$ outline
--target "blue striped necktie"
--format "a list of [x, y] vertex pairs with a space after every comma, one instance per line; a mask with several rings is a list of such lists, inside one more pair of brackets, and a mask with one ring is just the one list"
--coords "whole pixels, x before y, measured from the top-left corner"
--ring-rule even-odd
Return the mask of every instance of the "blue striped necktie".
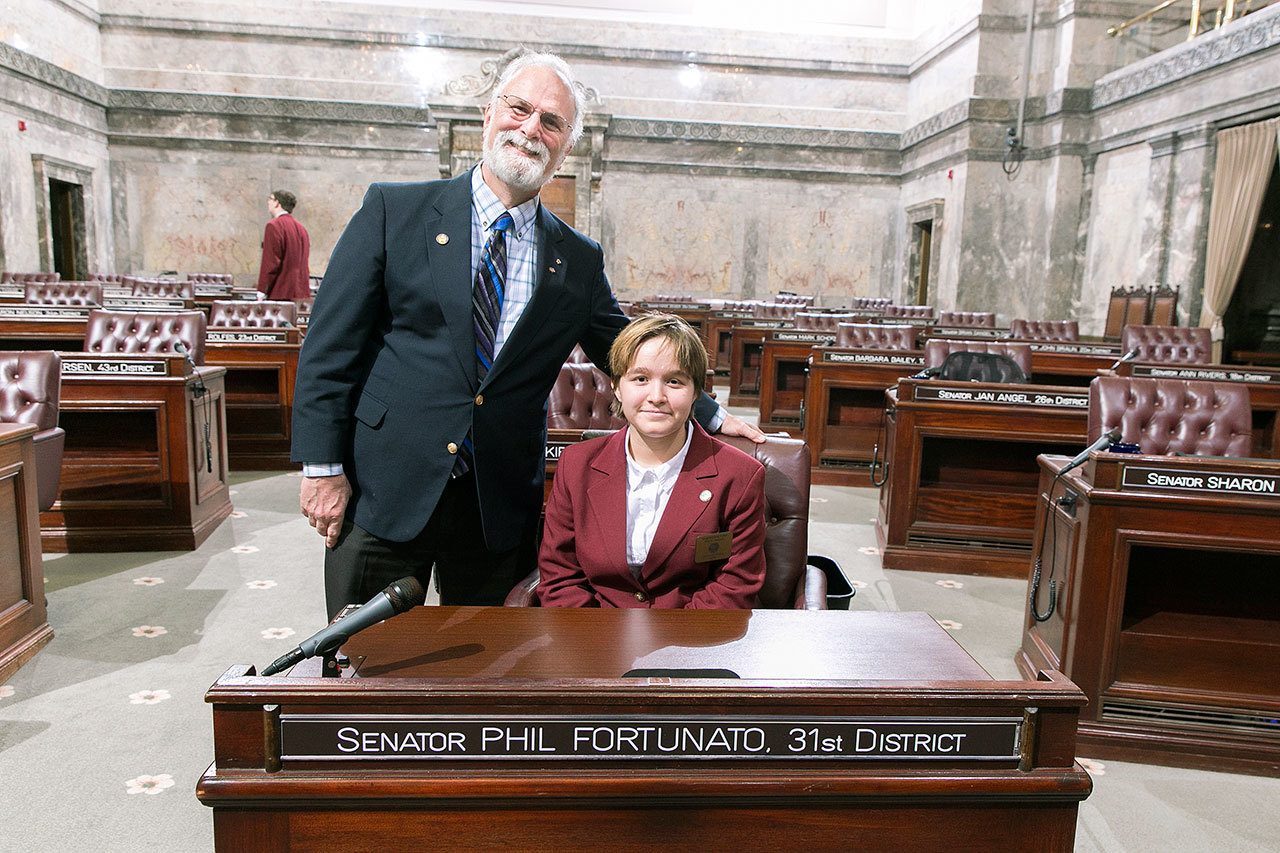
[[[510, 212], [503, 211], [490, 226], [491, 236], [482, 253], [474, 284], [472, 297], [478, 381], [482, 383], [493, 364], [502, 305], [504, 300], [507, 263], [505, 239], [507, 230], [514, 224]], [[463, 441], [455, 462], [453, 476], [457, 477], [470, 471], [474, 464], [474, 449], [470, 431]]]

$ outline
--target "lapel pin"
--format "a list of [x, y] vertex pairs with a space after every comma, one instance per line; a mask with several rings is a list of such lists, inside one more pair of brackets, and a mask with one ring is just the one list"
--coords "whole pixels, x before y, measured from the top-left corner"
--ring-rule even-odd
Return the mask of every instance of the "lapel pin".
[[554, 262], [558, 265], [562, 263], [562, 259], [558, 258]]
[[705, 490], [700, 493], [699, 497], [700, 501], [705, 502], [709, 502], [712, 497], [712, 492], [709, 490]]
[[438, 233], [435, 238], [436, 242], [441, 245], [446, 245], [449, 241], [449, 236], [444, 233]]
[[556, 271], [555, 267], [548, 267], [548, 272], [553, 273], [557, 272]]

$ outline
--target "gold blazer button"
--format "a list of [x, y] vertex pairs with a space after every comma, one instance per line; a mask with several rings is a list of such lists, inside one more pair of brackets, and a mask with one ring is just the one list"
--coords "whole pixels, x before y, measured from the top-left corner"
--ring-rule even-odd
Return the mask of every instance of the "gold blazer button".
[[447, 450], [449, 454], [456, 454], [458, 451], [458, 446], [455, 442], [451, 442], [447, 444]]
[[482, 406], [485, 401], [483, 394], [478, 394], [474, 401], [476, 406]]

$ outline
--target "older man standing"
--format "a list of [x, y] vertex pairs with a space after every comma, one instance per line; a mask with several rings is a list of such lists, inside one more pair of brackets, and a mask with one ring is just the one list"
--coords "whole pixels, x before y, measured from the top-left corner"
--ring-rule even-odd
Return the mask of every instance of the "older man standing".
[[[537, 193], [558, 169], [582, 132], [583, 104], [567, 64], [551, 54], [525, 54], [508, 65], [483, 113], [483, 164], [454, 180], [372, 185], [335, 248], [313, 311], [299, 366], [294, 406], [293, 459], [304, 464], [301, 509], [326, 542], [326, 603], [331, 616], [347, 603], [362, 602], [396, 578], [414, 574], [426, 584], [433, 566], [445, 604], [496, 604], [531, 567], [542, 492], [546, 399], [563, 362], [577, 342], [597, 364], [606, 364], [610, 342], [626, 323], [605, 277], [601, 247], [541, 207]], [[704, 425], [739, 434], [761, 435], [704, 396], [695, 412]]]

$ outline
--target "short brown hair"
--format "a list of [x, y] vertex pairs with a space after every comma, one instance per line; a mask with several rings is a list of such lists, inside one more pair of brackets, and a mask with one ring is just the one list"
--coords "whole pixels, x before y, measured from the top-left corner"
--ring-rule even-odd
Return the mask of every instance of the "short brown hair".
[[609, 367], [614, 387], [632, 365], [641, 347], [650, 339], [659, 338], [671, 344], [676, 361], [680, 368], [688, 374], [697, 393], [701, 394], [704, 390], [708, 363], [708, 355], [701, 337], [686, 321], [674, 315], [659, 313], [651, 313], [635, 319], [619, 333], [609, 351]]
[[297, 201], [296, 196], [291, 192], [280, 190], [272, 191], [272, 196], [283, 209], [287, 212], [292, 213], [296, 205]]

